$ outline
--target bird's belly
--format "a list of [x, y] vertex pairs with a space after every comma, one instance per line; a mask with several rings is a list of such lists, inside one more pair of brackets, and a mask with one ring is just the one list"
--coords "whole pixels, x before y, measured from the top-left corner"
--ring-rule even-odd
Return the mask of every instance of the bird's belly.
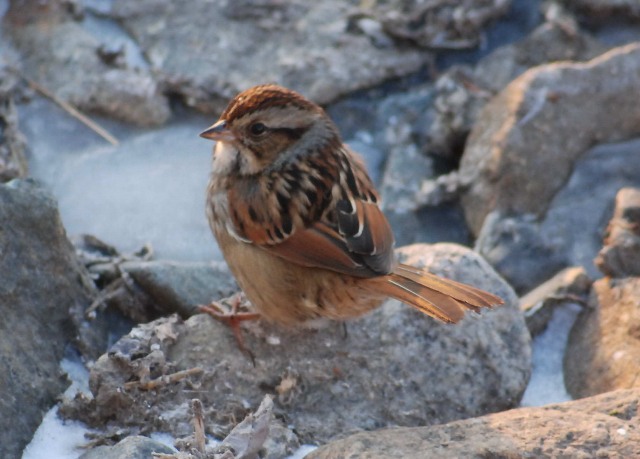
[[268, 320], [288, 326], [294, 326], [313, 319], [324, 317], [336, 320], [342, 320], [362, 315], [377, 307], [384, 298], [366, 289], [366, 280], [345, 275], [322, 269], [299, 266], [278, 257], [261, 248], [237, 240], [224, 231], [216, 231], [216, 237], [226, 260], [239, 285], [258, 312]]

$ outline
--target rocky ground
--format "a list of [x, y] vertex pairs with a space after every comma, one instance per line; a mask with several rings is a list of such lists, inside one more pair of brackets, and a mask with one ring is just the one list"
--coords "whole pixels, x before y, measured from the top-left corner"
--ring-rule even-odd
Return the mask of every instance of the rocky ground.
[[[321, 446], [307, 457], [640, 457], [638, 422], [640, 391], [640, 135], [640, 11], [632, 3], [601, 0], [533, 2], [499, 0], [459, 1], [324, 2], [247, 0], [228, 2], [169, 1], [105, 2], [13, 0], [3, 16], [0, 52], [0, 341], [0, 413], [0, 457], [18, 458], [47, 410], [59, 402], [61, 417], [82, 421], [95, 429], [82, 458], [202, 457], [221, 458], [284, 458], [304, 443]], [[33, 102], [45, 96], [64, 109], [58, 116], [115, 119], [127, 125], [158, 129], [192, 109], [215, 116], [235, 92], [268, 80], [287, 85], [324, 104], [349, 143], [366, 156], [400, 245], [399, 256], [439, 274], [476, 285], [503, 297], [506, 305], [452, 326], [442, 325], [394, 301], [345, 326], [332, 322], [301, 330], [285, 330], [257, 321], [242, 329], [255, 363], [239, 350], [228, 328], [197, 312], [196, 305], [232, 295], [237, 289], [224, 263], [156, 259], [150, 246], [128, 255], [95, 236], [67, 234], [54, 195], [28, 172], [37, 139], [23, 135], [21, 114], [27, 114], [35, 127]], [[564, 356], [565, 385], [576, 401], [542, 407], [518, 408], [531, 374], [531, 338], [545, 329], [555, 309], [567, 304], [581, 305]], [[63, 398], [66, 383], [59, 360], [77, 351], [90, 371], [90, 392]], [[148, 438], [153, 431], [173, 434], [179, 452]], [[127, 37], [115, 47], [105, 25]], [[205, 434], [223, 442], [205, 448]]]

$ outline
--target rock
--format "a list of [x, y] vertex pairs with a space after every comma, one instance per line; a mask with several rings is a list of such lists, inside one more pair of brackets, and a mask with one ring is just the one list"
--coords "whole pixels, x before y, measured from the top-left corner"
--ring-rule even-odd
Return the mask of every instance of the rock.
[[269, 435], [269, 428], [273, 415], [273, 399], [269, 396], [265, 396], [255, 413], [250, 414], [232, 430], [228, 436], [221, 442], [220, 449], [231, 450], [234, 454], [236, 458], [250, 458], [257, 457]]
[[[594, 144], [628, 139], [640, 133], [634, 94], [639, 94], [640, 82], [636, 77], [640, 67], [640, 43], [616, 48], [586, 63], [554, 63], [529, 70], [510, 84], [485, 107], [471, 134], [462, 159], [460, 173], [469, 186], [462, 199], [466, 218], [474, 234], [478, 234], [486, 215], [497, 210], [504, 214], [532, 214], [540, 217], [544, 215], [553, 197], [564, 186], [580, 156]], [[601, 106], [617, 107], [603, 116]], [[544, 177], [546, 180], [531, 180], [530, 177]], [[571, 88], [566, 87], [566, 81], [571, 81]]]
[[276, 419], [273, 419], [269, 427], [269, 434], [262, 448], [262, 457], [265, 459], [278, 459], [291, 456], [300, 449], [301, 445], [296, 434], [292, 429]]
[[196, 315], [184, 322], [174, 316], [137, 327], [97, 361], [91, 370], [90, 385], [94, 398], [67, 401], [61, 409], [65, 416], [81, 419], [93, 426], [125, 429], [130, 432], [167, 431], [179, 436], [190, 432], [187, 399], [195, 388], [205, 408], [206, 432], [221, 438], [267, 394], [274, 395], [274, 416], [297, 433], [299, 442], [312, 443], [323, 442], [356, 430], [398, 425], [411, 426], [444, 422], [517, 406], [529, 378], [531, 354], [529, 336], [512, 290], [474, 253], [459, 246], [443, 244], [433, 246], [415, 245], [399, 250], [406, 262], [428, 266], [434, 271], [492, 291], [505, 299], [506, 305], [478, 316], [471, 314], [456, 326], [448, 326], [434, 321], [396, 301], [390, 301], [371, 314], [347, 324], [347, 332], [340, 323], [330, 323], [321, 328], [286, 330], [260, 321], [244, 324], [243, 333], [246, 345], [255, 355], [255, 367], [239, 349], [227, 327], [207, 316]]
[[588, 309], [579, 315], [571, 331], [564, 359], [565, 384], [569, 393], [576, 399], [618, 389], [640, 387], [640, 308], [637, 303], [640, 296], [640, 277], [630, 277], [623, 279], [600, 279], [594, 283]]
[[627, 458], [640, 456], [640, 432], [637, 427], [639, 421], [637, 408], [640, 401], [640, 389], [614, 391], [597, 397], [537, 408], [522, 408], [442, 425], [427, 427], [387, 429], [371, 432], [362, 432], [321, 447], [307, 455], [306, 459], [335, 459], [361, 457], [371, 459], [395, 457], [414, 459], [429, 457], [446, 458], [481, 458], [564, 457], [581, 458], [612, 457]]
[[578, 30], [575, 34], [570, 34], [559, 25], [554, 23], [545, 23], [537, 28], [523, 40], [500, 47], [484, 58], [474, 67], [456, 65], [437, 79], [433, 104], [433, 115], [427, 124], [422, 127], [425, 139], [421, 144], [426, 152], [455, 160], [461, 156], [466, 139], [482, 109], [492, 97], [514, 79], [532, 67], [551, 62], [570, 60], [581, 61], [592, 59], [606, 50], [604, 46], [589, 35]]
[[168, 100], [161, 92], [160, 88], [148, 70], [137, 68], [122, 68], [101, 58], [99, 51], [104, 45], [67, 11], [65, 1], [53, 1], [44, 6], [23, 0], [11, 2], [4, 20], [4, 31], [21, 56], [22, 74], [80, 110], [98, 113], [141, 126], [153, 126], [165, 123], [170, 115]]
[[131, 436], [122, 440], [114, 446], [100, 446], [93, 448], [81, 455], [79, 459], [150, 459], [154, 453], [172, 454], [175, 450], [163, 444], [146, 437], [140, 436]]
[[328, 107], [328, 111], [348, 139], [364, 131], [372, 140], [372, 144], [388, 154], [380, 186], [385, 213], [393, 226], [399, 246], [420, 241], [428, 242], [443, 241], [470, 244], [472, 240], [457, 203], [457, 198], [464, 184], [459, 184], [454, 172], [434, 179], [434, 176], [452, 168], [458, 160], [469, 132], [480, 111], [494, 93], [502, 89], [508, 82], [534, 65], [562, 59], [590, 59], [606, 49], [588, 35], [580, 32], [570, 36], [557, 24], [545, 24], [537, 29], [521, 42], [501, 47], [480, 61], [475, 68], [459, 65], [444, 73], [435, 83], [420, 84], [407, 91], [397, 91], [386, 94], [379, 90], [372, 90], [338, 102]]
[[185, 318], [197, 313], [197, 306], [208, 304], [215, 299], [228, 297], [237, 291], [237, 286], [231, 274], [224, 263], [155, 261], [144, 262], [126, 262], [120, 265], [121, 270], [129, 275], [140, 289], [148, 295], [157, 313], [168, 315], [176, 312]]
[[[273, 401], [272, 396], [266, 395], [255, 412], [248, 415], [244, 420], [234, 427], [226, 438], [216, 445], [207, 445], [203, 448], [199, 446], [198, 450], [207, 452], [205, 457], [215, 459], [247, 459], [260, 457], [266, 459], [278, 459], [289, 456], [300, 447], [295, 435], [292, 431], [273, 418]], [[197, 455], [188, 455], [186, 459], [198, 459], [202, 457]], [[193, 451], [193, 448], [181, 449], [182, 451], [189, 450]]]
[[549, 278], [552, 274], [567, 266], [582, 266], [590, 277], [597, 278], [599, 274], [592, 261], [602, 246], [602, 238], [616, 192], [623, 187], [640, 185], [640, 162], [636, 160], [640, 141], [634, 141], [600, 146], [588, 151], [576, 162], [572, 173], [566, 184], [557, 194], [551, 202], [545, 216], [540, 221], [533, 215], [505, 216], [497, 213], [489, 215], [476, 242], [476, 249], [520, 292], [526, 292]]
[[394, 235], [398, 244], [412, 243], [422, 239], [426, 231], [416, 211], [414, 199], [423, 178], [433, 176], [433, 160], [421, 154], [414, 144], [405, 142], [390, 150], [385, 166], [380, 190], [382, 197], [382, 208], [394, 231]]
[[[603, 224], [608, 203], [620, 187], [637, 185], [639, 162], [633, 160], [637, 151], [635, 144], [604, 146], [587, 151], [592, 144], [616, 141], [639, 132], [632, 94], [636, 94], [638, 81], [634, 76], [640, 68], [640, 44], [615, 49], [585, 64], [557, 63], [530, 70], [516, 80], [488, 104], [471, 134], [461, 163], [460, 180], [466, 187], [461, 200], [467, 221], [473, 233], [478, 235], [477, 247], [519, 291], [527, 291], [549, 277], [551, 273], [566, 266], [582, 265], [594, 276], [591, 261], [599, 249], [598, 227]], [[616, 106], [615, 114], [604, 116], [595, 105]], [[523, 271], [519, 264], [533, 251], [539, 255], [528, 258], [529, 267]], [[570, 91], [565, 87], [566, 81], [573, 81]], [[603, 88], [595, 93], [593, 87]]]
[[85, 308], [91, 301], [94, 290], [85, 270], [76, 260], [73, 249], [66, 237], [54, 199], [41, 187], [31, 180], [14, 180], [0, 186], [0, 315], [0, 360], [5, 371], [0, 373], [0, 385], [3, 395], [0, 400], [0, 457], [18, 457], [42, 420], [43, 413], [49, 409], [67, 385], [58, 366], [66, 346], [77, 334], [69, 315], [69, 309]]
[[[355, 90], [373, 86], [386, 80], [415, 72], [432, 56], [429, 52], [411, 46], [385, 41], [374, 18], [368, 18], [367, 11], [359, 12], [349, 5], [337, 0], [311, 3], [300, 0], [274, 3], [261, 0], [246, 0], [215, 4], [215, 14], [211, 14], [211, 5], [193, 0], [180, 3], [165, 1], [146, 0], [133, 3], [125, 1], [115, 1], [111, 13], [130, 33], [140, 45], [154, 68], [158, 69], [170, 91], [181, 96], [187, 105], [208, 112], [220, 112], [231, 97], [242, 90], [259, 83], [274, 82], [299, 91], [318, 103], [327, 103]], [[367, 25], [361, 24], [363, 16]]]
[[85, 234], [73, 238], [78, 257], [88, 270], [101, 292], [92, 306], [92, 311], [102, 309], [106, 306], [121, 313], [137, 323], [148, 322], [161, 316], [177, 313], [185, 318], [198, 312], [196, 306], [208, 304], [215, 299], [228, 297], [237, 291], [237, 286], [227, 266], [222, 262], [180, 262], [165, 260], [152, 260], [154, 254], [153, 249], [148, 243], [134, 253], [122, 254], [116, 248], [94, 236]]
[[520, 298], [520, 307], [524, 314], [527, 326], [533, 337], [544, 331], [556, 308], [567, 303], [586, 304], [587, 299], [591, 288], [592, 282], [582, 267], [570, 267], [562, 270], [546, 282], [540, 285]]
[[0, 182], [6, 182], [15, 178], [22, 178], [26, 177], [28, 170], [28, 165], [25, 153], [26, 149], [26, 142], [22, 134], [18, 128], [17, 115], [12, 99], [3, 97], [0, 93]]
[[435, 175], [436, 164], [433, 158], [423, 153], [417, 135], [420, 131], [420, 127], [425, 124], [425, 117], [432, 116], [433, 87], [429, 85], [419, 87], [410, 92], [390, 95], [375, 104], [374, 143], [381, 146], [388, 152], [380, 185], [383, 209], [393, 229], [397, 245], [404, 245], [420, 242], [453, 242], [467, 245], [471, 241], [460, 209], [454, 205], [420, 207], [416, 197], [424, 180]]
[[445, 1], [425, 2], [415, 1], [391, 2], [380, 5], [375, 5], [374, 9], [380, 10], [377, 15], [383, 30], [390, 36], [396, 39], [410, 41], [427, 48], [460, 49], [475, 47], [480, 43], [483, 28], [489, 22], [498, 18], [507, 13], [511, 4], [510, 0], [492, 0], [480, 3], [470, 0], [465, 0], [454, 4]]
[[26, 142], [22, 134], [18, 128], [18, 119], [13, 100], [18, 85], [17, 76], [11, 70], [5, 60], [4, 56], [0, 54], [0, 183], [9, 181], [15, 178], [22, 178], [26, 176], [28, 171], [28, 165], [25, 153], [26, 149]]
[[613, 219], [609, 223], [605, 237], [605, 244], [594, 262], [605, 275], [612, 277], [640, 276], [640, 189], [634, 188], [623, 188], [617, 194]]
[[555, 241], [544, 238], [539, 225], [533, 215], [520, 215], [509, 217], [496, 212], [488, 215], [475, 243], [475, 250], [482, 254], [502, 276], [504, 276], [518, 293], [524, 293], [546, 281], [555, 273], [570, 264], [566, 253], [560, 245], [561, 241]]
[[613, 16], [626, 21], [637, 22], [640, 18], [640, 8], [636, 2], [625, 0], [562, 0], [562, 3], [572, 10], [581, 15], [585, 16], [592, 22], [598, 22], [600, 23], [610, 21]]
[[[157, 260], [159, 261], [123, 261], [116, 263], [118, 275], [107, 284], [94, 304], [95, 309], [107, 306], [121, 313], [137, 323], [148, 322], [161, 316], [177, 313], [186, 318], [198, 312], [198, 306], [208, 304], [215, 299], [230, 297], [237, 290], [237, 286], [226, 265], [221, 262], [180, 262]], [[91, 266], [91, 273], [109, 268], [102, 264]]]
[[[434, 242], [438, 240], [469, 244], [472, 240], [457, 203], [458, 196], [467, 183], [461, 183], [456, 172], [434, 178], [437, 173], [442, 173], [444, 160], [435, 161], [433, 157], [445, 158], [447, 170], [451, 169], [459, 159], [468, 135], [481, 110], [495, 93], [532, 66], [551, 61], [567, 59], [589, 59], [604, 51], [604, 47], [588, 35], [578, 32], [571, 36], [558, 25], [549, 23], [539, 27], [524, 40], [515, 44], [501, 47], [483, 59], [474, 67], [458, 65], [447, 71], [432, 84], [419, 85], [407, 93], [391, 94], [363, 109], [361, 101], [338, 103], [330, 113], [336, 113], [340, 122], [346, 109], [356, 114], [350, 118], [356, 119], [374, 134], [374, 143], [389, 151], [381, 188], [385, 210], [400, 244], [406, 244], [418, 241]], [[519, 259], [512, 268], [522, 271], [528, 271]], [[355, 123], [348, 118], [346, 124], [350, 132]], [[555, 266], [560, 269], [565, 265], [563, 260]], [[534, 280], [541, 282], [547, 279], [548, 275]], [[539, 247], [531, 247], [535, 253]]]

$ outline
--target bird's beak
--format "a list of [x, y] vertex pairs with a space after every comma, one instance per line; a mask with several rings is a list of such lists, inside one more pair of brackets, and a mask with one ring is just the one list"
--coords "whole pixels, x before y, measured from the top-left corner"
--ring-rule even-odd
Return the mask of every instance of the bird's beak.
[[233, 133], [228, 127], [225, 120], [221, 119], [205, 130], [200, 133], [200, 137], [216, 141], [225, 141], [229, 142], [235, 140], [235, 137]]

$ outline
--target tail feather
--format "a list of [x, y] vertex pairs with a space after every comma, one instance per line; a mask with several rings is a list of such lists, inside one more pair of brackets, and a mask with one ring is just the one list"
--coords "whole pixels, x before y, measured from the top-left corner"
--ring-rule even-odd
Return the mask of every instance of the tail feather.
[[440, 277], [423, 270], [407, 265], [399, 264], [393, 273], [412, 280], [425, 287], [438, 290], [442, 293], [450, 296], [466, 304], [469, 309], [474, 309], [477, 313], [482, 308], [503, 304], [503, 300], [499, 297], [483, 290], [474, 287], [469, 285]]
[[477, 288], [461, 283], [436, 276], [418, 268], [402, 264], [399, 264], [392, 273], [384, 277], [372, 279], [370, 285], [372, 289], [379, 293], [399, 300], [413, 307], [430, 316], [447, 323], [456, 323], [464, 317], [465, 310], [469, 309], [477, 313], [483, 308], [490, 308], [497, 305], [503, 304], [503, 300], [497, 296]]

